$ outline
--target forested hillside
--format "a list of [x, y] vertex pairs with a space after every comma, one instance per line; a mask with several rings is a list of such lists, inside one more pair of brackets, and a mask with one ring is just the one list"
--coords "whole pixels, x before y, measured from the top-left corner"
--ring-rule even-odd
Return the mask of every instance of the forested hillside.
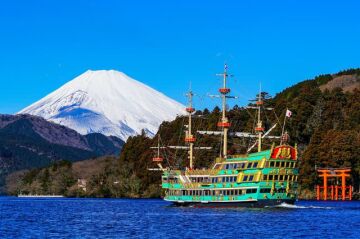
[[[352, 167], [352, 183], [357, 191], [359, 187], [360, 156], [360, 69], [352, 69], [333, 75], [322, 75], [310, 80], [304, 81], [286, 89], [267, 101], [267, 106], [275, 108], [275, 113], [269, 111], [264, 117], [266, 129], [272, 126], [271, 122], [282, 124], [285, 112], [287, 108], [293, 112], [292, 117], [287, 121], [286, 128], [291, 137], [290, 144], [297, 144], [300, 152], [300, 180], [301, 188], [312, 190], [317, 180], [315, 167]], [[149, 185], [159, 182], [159, 173], [149, 172], [145, 168], [155, 166], [151, 161], [153, 152], [147, 148], [156, 145], [157, 137], [151, 140], [143, 136], [138, 136], [129, 139], [124, 147], [120, 160], [120, 164], [128, 164], [133, 172], [142, 180], [144, 189]], [[165, 145], [172, 145], [182, 143], [185, 128], [180, 126], [187, 120], [181, 117], [172, 122], [164, 122], [161, 126], [158, 134]], [[197, 135], [197, 145], [213, 146], [213, 150], [195, 152], [195, 165], [199, 168], [210, 165], [219, 151], [220, 139], [212, 137]], [[231, 131], [245, 131], [252, 132], [254, 121], [249, 110], [235, 106], [228, 114], [232, 125]], [[199, 118], [195, 118], [194, 130], [216, 130], [216, 124], [220, 116], [219, 107], [211, 111], [205, 110], [201, 112], [197, 111], [195, 115], [203, 115]], [[243, 139], [232, 139], [230, 142], [229, 153], [243, 153], [250, 143]], [[166, 152], [169, 159], [171, 164], [181, 163], [184, 167], [186, 164], [186, 152]], [[278, 127], [273, 131], [273, 135], [279, 135], [282, 127]], [[271, 142], [265, 142], [263, 147], [270, 147]], [[332, 87], [330, 91], [328, 87], [332, 86], [335, 81], [338, 87]], [[341, 77], [342, 83], [337, 80]]]
[[[357, 191], [359, 187], [360, 161], [360, 69], [352, 69], [332, 75], [322, 75], [310, 80], [304, 81], [286, 89], [266, 101], [265, 107], [274, 107], [276, 111], [270, 111], [265, 114], [263, 120], [267, 129], [271, 127], [273, 123], [278, 123], [278, 127], [272, 131], [272, 135], [279, 135], [285, 112], [287, 108], [293, 112], [292, 117], [286, 122], [286, 129], [290, 135], [290, 144], [297, 144], [300, 152], [300, 182], [302, 190], [312, 189], [317, 181], [315, 167], [352, 167], [352, 183]], [[127, 191], [122, 191], [121, 195], [135, 197], [159, 195], [160, 172], [146, 170], [156, 166], [151, 160], [155, 153], [149, 147], [157, 145], [158, 137], [160, 137], [162, 145], [183, 145], [184, 132], [186, 121], [186, 117], [179, 117], [171, 122], [163, 122], [156, 136], [152, 139], [148, 138], [144, 134], [129, 138], [124, 147], [115, 168], [111, 169], [108, 174], [102, 173], [103, 180], [110, 182], [116, 177]], [[219, 153], [220, 141], [219, 137], [197, 135], [197, 146], [213, 146], [212, 150], [195, 151], [195, 168], [208, 167]], [[243, 107], [236, 106], [227, 113], [232, 124], [231, 131], [243, 131], [252, 132], [254, 125], [254, 112]], [[217, 130], [216, 124], [220, 117], [220, 109], [216, 107], [212, 110], [196, 111], [194, 119], [194, 130]], [[161, 153], [166, 158], [164, 166], [187, 166], [187, 153], [180, 150], [167, 150]], [[229, 154], [244, 153], [251, 143], [246, 139], [234, 138], [229, 141]], [[109, 183], [102, 183], [103, 190], [110, 192]], [[272, 142], [265, 141], [263, 147], [266, 148], [270, 147]], [[114, 192], [107, 195], [114, 196]], [[264, 91], [262, 95], [268, 95]]]

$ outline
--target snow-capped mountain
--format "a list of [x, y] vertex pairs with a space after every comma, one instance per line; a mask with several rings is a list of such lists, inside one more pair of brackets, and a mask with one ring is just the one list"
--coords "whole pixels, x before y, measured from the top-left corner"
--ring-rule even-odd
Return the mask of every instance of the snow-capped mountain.
[[28, 114], [40, 116], [50, 121], [64, 125], [77, 131], [82, 134], [86, 134], [96, 132], [108, 135], [113, 135], [125, 140], [129, 137], [140, 133], [143, 128], [150, 135], [155, 134], [162, 121], [175, 119], [176, 115], [184, 114], [184, 106], [161, 93], [140, 82], [135, 80], [123, 73], [113, 70], [105, 70], [93, 71], [89, 70], [65, 84], [58, 89], [37, 102], [22, 110], [17, 114]]

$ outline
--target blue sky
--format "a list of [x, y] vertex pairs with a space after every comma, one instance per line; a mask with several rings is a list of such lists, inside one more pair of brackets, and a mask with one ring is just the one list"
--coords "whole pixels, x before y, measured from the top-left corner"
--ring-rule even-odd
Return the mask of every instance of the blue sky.
[[228, 63], [229, 69], [235, 76], [231, 81], [232, 93], [241, 97], [232, 103], [243, 104], [256, 93], [261, 82], [263, 89], [273, 94], [300, 81], [325, 73], [332, 73], [349, 68], [360, 67], [360, 1], [274, 1], [213, 1], [209, 0], [183, 1], [96, 1], [92, 0], [32, 1], [3, 0], [0, 4], [0, 113], [14, 113], [46, 95], [68, 81], [89, 69], [117, 69], [181, 102], [186, 103], [184, 96], [191, 80], [193, 89], [198, 94], [195, 104], [198, 108], [208, 107], [212, 108], [218, 101], [205, 98], [206, 93], [216, 93], [220, 80], [214, 75], [222, 71], [224, 62]]

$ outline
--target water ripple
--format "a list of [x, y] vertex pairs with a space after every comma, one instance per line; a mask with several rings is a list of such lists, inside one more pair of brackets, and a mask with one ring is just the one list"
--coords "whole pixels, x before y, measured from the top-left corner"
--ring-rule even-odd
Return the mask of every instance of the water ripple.
[[282, 205], [276, 208], [253, 209], [235, 208], [231, 209], [185, 208], [169, 207], [168, 203], [161, 200], [98, 199], [24, 199], [8, 197], [2, 197], [0, 201], [0, 238], [263, 238], [315, 238], [356, 238], [360, 233], [360, 202], [329, 202], [301, 201], [294, 205]]

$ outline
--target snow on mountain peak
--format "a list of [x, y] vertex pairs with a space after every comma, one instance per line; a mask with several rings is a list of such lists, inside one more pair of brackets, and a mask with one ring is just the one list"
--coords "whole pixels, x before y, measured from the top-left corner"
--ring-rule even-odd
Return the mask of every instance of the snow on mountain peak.
[[28, 114], [40, 116], [48, 120], [64, 125], [77, 131], [82, 134], [97, 132], [107, 135], [115, 135], [125, 140], [129, 137], [140, 133], [142, 129], [150, 134], [155, 134], [162, 121], [175, 119], [176, 115], [184, 114], [184, 106], [161, 93], [142, 83], [133, 79], [125, 74], [115, 70], [99, 70], [95, 71], [89, 70], [65, 84], [58, 89], [26, 108], [20, 111], [19, 114]]

